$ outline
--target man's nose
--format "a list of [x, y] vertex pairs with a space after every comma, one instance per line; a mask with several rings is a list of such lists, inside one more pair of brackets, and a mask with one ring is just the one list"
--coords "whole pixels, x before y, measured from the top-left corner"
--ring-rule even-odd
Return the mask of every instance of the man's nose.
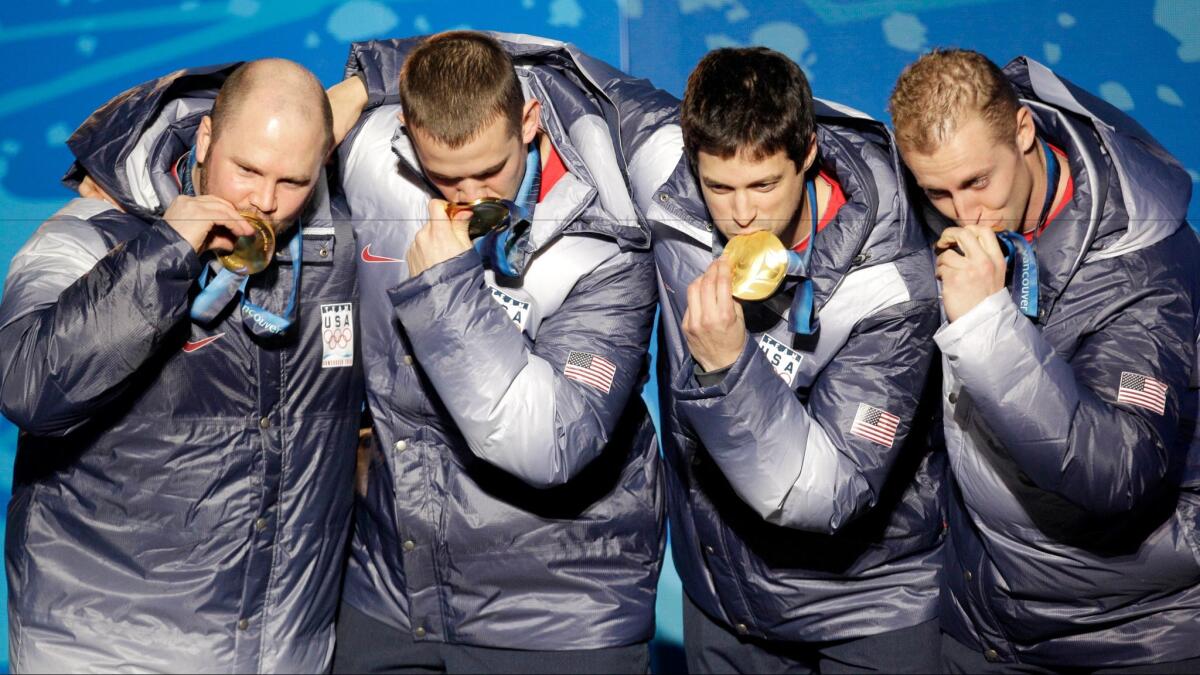
[[736, 192], [733, 198], [733, 207], [731, 215], [736, 225], [743, 228], [748, 227], [756, 220], [757, 210], [750, 197], [746, 193]]
[[960, 192], [954, 194], [952, 198], [955, 211], [955, 219], [960, 225], [977, 224], [982, 219], [982, 208], [980, 204], [977, 200], [971, 198], [969, 194]]
[[489, 196], [489, 192], [485, 183], [478, 181], [463, 181], [458, 184], [456, 188], [456, 200], [462, 202], [469, 202]]
[[271, 181], [262, 180], [251, 195], [250, 202], [252, 206], [260, 212], [268, 215], [273, 213], [277, 207], [277, 201], [275, 193], [275, 186]]

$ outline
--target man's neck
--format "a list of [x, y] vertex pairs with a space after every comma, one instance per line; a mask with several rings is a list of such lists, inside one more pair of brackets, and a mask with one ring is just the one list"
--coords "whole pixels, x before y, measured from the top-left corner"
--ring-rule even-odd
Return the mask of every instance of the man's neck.
[[548, 160], [553, 152], [553, 145], [550, 140], [548, 134], [539, 130], [535, 141], [538, 145], [541, 168], [544, 170]]
[[[1046, 202], [1046, 190], [1051, 189], [1048, 183], [1048, 168], [1051, 158], [1046, 156], [1046, 150], [1049, 146], [1039, 140], [1036, 145], [1036, 152], [1032, 153], [1030, 159], [1033, 182], [1029, 201], [1020, 232], [1026, 233], [1035, 231], [1041, 224], [1041, 220]], [[1059, 162], [1059, 170], [1057, 174], [1057, 183], [1053, 186], [1054, 196], [1049, 207], [1045, 211], [1046, 215], [1053, 212], [1063, 198], [1068, 178], [1067, 170], [1056, 157], [1055, 160]]]
[[793, 217], [793, 221], [783, 233], [784, 244], [790, 249], [798, 245], [810, 236], [814, 222], [819, 220], [826, 209], [833, 192], [831, 184], [818, 173], [814, 168], [809, 175], [814, 182], [816, 197], [816, 208], [815, 217], [809, 201], [809, 192], [807, 188], [807, 176], [801, 195], [800, 203]]

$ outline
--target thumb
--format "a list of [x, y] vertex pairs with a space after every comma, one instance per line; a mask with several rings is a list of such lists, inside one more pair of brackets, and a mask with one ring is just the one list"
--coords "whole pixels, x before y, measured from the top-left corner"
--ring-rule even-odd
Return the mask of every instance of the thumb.
[[469, 229], [469, 225], [472, 215], [468, 209], [455, 214], [451, 221], [452, 231], [457, 239], [470, 244]]

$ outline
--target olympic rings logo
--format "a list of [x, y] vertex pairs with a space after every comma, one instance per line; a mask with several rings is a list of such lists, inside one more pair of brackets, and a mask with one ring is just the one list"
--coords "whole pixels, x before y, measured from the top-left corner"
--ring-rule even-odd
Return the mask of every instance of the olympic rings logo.
[[353, 337], [353, 330], [348, 325], [340, 328], [333, 328], [325, 329], [323, 333], [323, 337], [326, 344], [333, 348], [341, 348], [349, 345]]

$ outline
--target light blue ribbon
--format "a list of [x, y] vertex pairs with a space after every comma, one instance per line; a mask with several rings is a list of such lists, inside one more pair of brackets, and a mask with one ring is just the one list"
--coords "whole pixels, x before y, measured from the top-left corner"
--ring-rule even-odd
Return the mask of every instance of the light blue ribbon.
[[[241, 298], [240, 307], [243, 325], [254, 334], [261, 337], [274, 337], [286, 333], [293, 323], [295, 318], [297, 292], [299, 288], [302, 262], [302, 224], [298, 218], [296, 225], [296, 232], [289, 245], [293, 266], [292, 285], [285, 315], [280, 316], [250, 301], [246, 292], [249, 276], [236, 274], [223, 267], [210, 282], [210, 264], [206, 263], [198, 281], [201, 291], [192, 302], [189, 313], [192, 320], [205, 325], [212, 323], [240, 293]], [[187, 155], [186, 169], [179, 173], [181, 192], [188, 196], [195, 196], [195, 190], [191, 177], [196, 165], [196, 157], [194, 147]]]
[[509, 278], [519, 277], [522, 271], [512, 258], [517, 244], [532, 224], [532, 219], [540, 186], [541, 163], [539, 151], [536, 142], [530, 144], [526, 159], [525, 171], [516, 198], [513, 202], [506, 202], [510, 212], [504, 224], [474, 241], [474, 245], [484, 262], [485, 267], [489, 267], [495, 272]]

